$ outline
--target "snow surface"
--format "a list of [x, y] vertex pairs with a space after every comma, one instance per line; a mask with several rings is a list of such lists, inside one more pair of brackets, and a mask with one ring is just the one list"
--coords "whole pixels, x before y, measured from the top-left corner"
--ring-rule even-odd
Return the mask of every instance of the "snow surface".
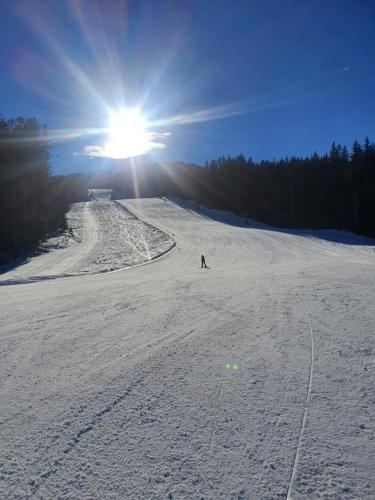
[[[97, 199], [86, 203], [75, 203], [67, 215], [68, 229], [60, 236], [49, 240], [43, 245], [43, 249], [49, 251], [30, 259], [24, 264], [11, 271], [0, 275], [0, 283], [22, 283], [71, 275], [106, 272], [150, 261], [170, 250], [174, 245], [173, 238], [153, 226], [140, 220], [121, 204], [106, 199], [96, 193]], [[109, 190], [91, 190], [97, 192]]]
[[[0, 498], [233, 499], [375, 499], [375, 391], [374, 241], [335, 231], [289, 231], [276, 229], [188, 203], [163, 199], [121, 200], [123, 206], [175, 239], [176, 248], [151, 264], [108, 273], [92, 274], [98, 256], [111, 254], [116, 236], [128, 223], [135, 247], [159, 253], [158, 238], [144, 245], [145, 230], [132, 235], [134, 219], [106, 218], [101, 225], [101, 202], [90, 202], [77, 209], [83, 216], [81, 232], [88, 235], [90, 250], [79, 251], [79, 244], [51, 252], [50, 269], [43, 269], [48, 276], [74, 270], [88, 274], [0, 287], [1, 320], [0, 365]], [[93, 219], [103, 228], [107, 227], [109, 243], [92, 231]], [[20, 269], [13, 271], [12, 278], [36, 275]], [[66, 252], [67, 264], [60, 258], [54, 263], [52, 254]], [[200, 269], [200, 254], [204, 253], [209, 269]]]

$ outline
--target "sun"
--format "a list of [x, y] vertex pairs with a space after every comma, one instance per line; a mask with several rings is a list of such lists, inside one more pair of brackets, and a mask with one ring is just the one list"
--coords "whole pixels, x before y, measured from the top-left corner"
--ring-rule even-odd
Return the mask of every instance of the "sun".
[[108, 139], [104, 145], [104, 149], [107, 156], [111, 158], [120, 159], [139, 156], [148, 152], [152, 147], [152, 143], [149, 138], [149, 134], [147, 131], [147, 122], [137, 109], [124, 108], [116, 112], [111, 113], [109, 126], [107, 130], [108, 134]]
[[107, 127], [98, 129], [100, 134], [106, 134], [105, 142], [97, 145], [88, 145], [84, 147], [84, 154], [91, 157], [99, 157], [111, 159], [123, 159], [135, 157], [143, 155], [154, 150], [160, 150], [166, 148], [166, 142], [171, 133], [167, 131], [154, 130], [154, 128], [158, 123], [154, 121], [148, 121], [138, 108], [122, 108], [116, 111], [109, 111], [108, 122]]

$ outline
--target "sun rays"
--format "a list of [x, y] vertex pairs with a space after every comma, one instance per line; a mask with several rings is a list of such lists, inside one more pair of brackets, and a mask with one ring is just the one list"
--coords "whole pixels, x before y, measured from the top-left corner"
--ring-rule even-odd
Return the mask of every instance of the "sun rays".
[[[84, 156], [96, 158], [120, 160], [155, 153], [173, 143], [174, 128], [198, 123], [226, 118], [245, 112], [242, 103], [237, 103], [197, 109], [186, 105], [186, 94], [195, 91], [191, 81], [186, 85], [170, 85], [166, 77], [179, 52], [179, 37], [177, 31], [173, 37], [174, 43], [163, 50], [163, 57], [148, 64], [126, 60], [123, 53], [125, 49], [120, 42], [128, 29], [126, 4], [119, 3], [116, 8], [115, 23], [110, 30], [105, 21], [106, 17], [102, 6], [94, 3], [89, 13], [82, 2], [69, 2], [67, 13], [73, 23], [73, 29], [82, 35], [85, 42], [82, 49], [92, 56], [85, 66], [70, 45], [70, 36], [59, 23], [56, 11], [48, 7], [31, 12], [18, 9], [18, 14], [37, 36], [46, 49], [44, 57], [28, 52], [15, 69], [19, 78], [27, 82], [32, 89], [58, 106], [61, 112], [61, 117], [56, 127], [47, 131], [52, 144], [76, 141], [75, 157]], [[69, 106], [69, 96], [75, 97], [76, 108]], [[200, 78], [194, 85], [203, 84]]]

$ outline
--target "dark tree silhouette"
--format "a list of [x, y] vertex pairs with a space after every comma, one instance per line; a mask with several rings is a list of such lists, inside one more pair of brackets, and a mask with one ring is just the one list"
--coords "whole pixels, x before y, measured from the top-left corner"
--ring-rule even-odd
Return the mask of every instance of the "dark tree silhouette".
[[0, 119], [0, 262], [21, 256], [28, 252], [53, 233], [65, 226], [65, 214], [73, 202], [84, 199], [83, 191], [77, 192], [78, 181], [70, 176], [62, 178], [52, 177], [49, 165], [49, 156], [50, 144], [45, 130], [40, 127], [35, 119], [25, 119], [21, 117], [12, 120]]

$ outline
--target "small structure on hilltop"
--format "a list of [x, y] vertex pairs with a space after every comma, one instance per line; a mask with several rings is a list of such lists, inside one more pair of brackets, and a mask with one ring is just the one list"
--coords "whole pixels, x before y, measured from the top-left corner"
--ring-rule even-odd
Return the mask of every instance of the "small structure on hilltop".
[[92, 188], [88, 189], [88, 198], [89, 200], [93, 200], [108, 201], [112, 199], [112, 192], [113, 190], [109, 188], [95, 189], [97, 188]]

